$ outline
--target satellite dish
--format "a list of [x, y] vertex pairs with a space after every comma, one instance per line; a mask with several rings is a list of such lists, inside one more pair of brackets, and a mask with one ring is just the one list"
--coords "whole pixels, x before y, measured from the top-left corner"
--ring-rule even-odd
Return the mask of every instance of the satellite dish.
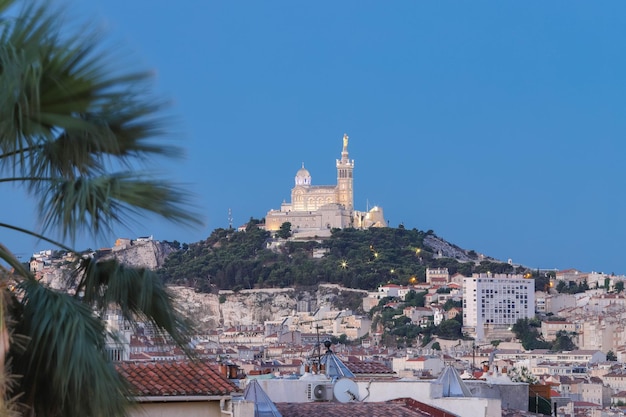
[[349, 379], [345, 378], [341, 378], [334, 384], [333, 389], [333, 393], [336, 400], [342, 403], [345, 403], [359, 400], [358, 386], [355, 382]]

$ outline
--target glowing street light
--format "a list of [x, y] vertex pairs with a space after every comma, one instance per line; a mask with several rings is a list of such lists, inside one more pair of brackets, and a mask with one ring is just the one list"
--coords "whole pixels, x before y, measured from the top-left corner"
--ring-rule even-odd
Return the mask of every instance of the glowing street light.
[[342, 269], [346, 269], [348, 264], [346, 260], [342, 260], [340, 263], [340, 265]]

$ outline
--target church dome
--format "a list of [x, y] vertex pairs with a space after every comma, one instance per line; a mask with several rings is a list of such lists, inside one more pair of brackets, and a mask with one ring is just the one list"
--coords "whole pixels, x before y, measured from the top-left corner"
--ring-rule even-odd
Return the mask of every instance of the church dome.
[[308, 170], [302, 166], [303, 167], [299, 169], [296, 174], [297, 177], [310, 177], [310, 174]]
[[295, 179], [295, 184], [298, 185], [310, 185], [311, 183], [311, 176], [308, 170], [304, 167], [304, 163], [303, 163], [301, 168], [297, 171]]

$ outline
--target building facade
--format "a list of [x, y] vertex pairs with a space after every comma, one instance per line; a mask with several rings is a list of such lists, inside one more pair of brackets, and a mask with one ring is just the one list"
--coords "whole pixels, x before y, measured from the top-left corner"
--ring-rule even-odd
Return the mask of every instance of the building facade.
[[295, 234], [301, 233], [322, 236], [329, 234], [331, 229], [351, 227], [358, 228], [383, 227], [387, 226], [381, 207], [376, 207], [364, 212], [354, 210], [354, 160], [349, 159], [348, 146], [348, 136], [344, 134], [341, 158], [336, 160], [337, 180], [337, 185], [313, 185], [311, 175], [304, 165], [297, 171], [295, 178], [295, 184], [291, 191], [291, 202], [283, 202], [279, 210], [270, 210], [265, 216], [265, 229], [271, 231], [278, 231], [284, 222], [291, 222], [291, 231]]
[[450, 282], [450, 278], [448, 268], [426, 268], [426, 282], [432, 285], [445, 285]]
[[477, 339], [482, 339], [484, 332], [487, 328], [506, 328], [511, 326], [521, 319], [534, 317], [535, 313], [535, 284], [534, 279], [527, 279], [520, 275], [496, 274], [475, 274], [470, 278], [465, 278], [463, 288], [463, 321], [467, 331], [476, 334]]

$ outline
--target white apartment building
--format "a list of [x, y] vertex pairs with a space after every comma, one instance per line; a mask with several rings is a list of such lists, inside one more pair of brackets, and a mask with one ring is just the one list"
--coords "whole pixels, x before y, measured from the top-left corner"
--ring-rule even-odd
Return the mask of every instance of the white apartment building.
[[504, 328], [512, 326], [518, 319], [535, 317], [535, 279], [526, 279], [520, 274], [515, 275], [501, 274], [475, 274], [470, 278], [465, 278], [463, 286], [463, 315], [465, 328], [470, 332], [474, 333], [479, 340], [483, 338], [485, 328]]

